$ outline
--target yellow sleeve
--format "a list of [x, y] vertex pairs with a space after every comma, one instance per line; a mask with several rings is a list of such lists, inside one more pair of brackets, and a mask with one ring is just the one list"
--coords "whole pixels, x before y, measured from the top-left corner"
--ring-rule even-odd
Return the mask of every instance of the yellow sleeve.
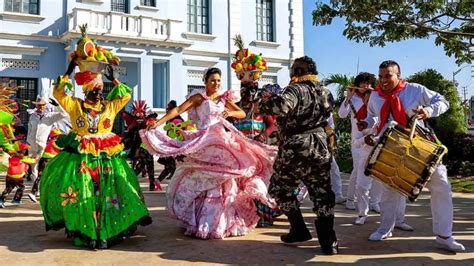
[[111, 108], [116, 115], [120, 110], [126, 106], [126, 105], [130, 100], [132, 96], [131, 95], [132, 89], [126, 85], [122, 83], [119, 83], [118, 85], [114, 87], [107, 97], [107, 100], [109, 100], [109, 105], [111, 105]]
[[72, 86], [71, 82], [66, 78], [62, 76], [59, 76], [56, 81], [53, 88], [53, 95], [54, 97], [65, 111], [70, 114], [70, 113], [74, 112], [75, 104], [77, 100], [76, 98], [66, 94], [65, 87], [68, 86]]

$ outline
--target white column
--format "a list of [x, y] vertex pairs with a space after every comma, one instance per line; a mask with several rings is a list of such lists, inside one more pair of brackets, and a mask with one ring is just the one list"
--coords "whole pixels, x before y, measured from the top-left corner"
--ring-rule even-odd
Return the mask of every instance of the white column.
[[152, 106], [153, 100], [153, 60], [150, 56], [142, 55], [139, 60], [138, 75], [138, 100], [146, 100], [150, 107]]
[[293, 62], [293, 60], [304, 55], [304, 46], [303, 23], [303, 0], [290, 0], [290, 7], [289, 5], [290, 11], [290, 58]]

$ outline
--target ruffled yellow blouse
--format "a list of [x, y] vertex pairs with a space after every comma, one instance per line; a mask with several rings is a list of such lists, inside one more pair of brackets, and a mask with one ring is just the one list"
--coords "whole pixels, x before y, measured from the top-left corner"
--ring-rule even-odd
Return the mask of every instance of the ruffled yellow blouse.
[[53, 95], [65, 111], [69, 114], [72, 127], [72, 131], [76, 133], [80, 142], [80, 151], [86, 153], [97, 155], [103, 152], [112, 155], [123, 150], [123, 145], [120, 141], [120, 138], [111, 132], [117, 113], [128, 103], [131, 98], [131, 89], [123, 83], [119, 83], [109, 94], [107, 99], [93, 105], [88, 103], [81, 99], [66, 94], [65, 90], [65, 86], [71, 87], [70, 81], [66, 78], [60, 76], [53, 89]]

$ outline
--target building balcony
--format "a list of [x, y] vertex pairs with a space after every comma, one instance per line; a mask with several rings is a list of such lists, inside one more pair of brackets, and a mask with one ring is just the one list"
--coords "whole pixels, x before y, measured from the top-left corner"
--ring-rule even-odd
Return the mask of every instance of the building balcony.
[[181, 21], [175, 20], [133, 15], [117, 12], [110, 12], [96, 11], [88, 9], [74, 8], [68, 16], [68, 31], [61, 38], [66, 41], [80, 37], [80, 32], [79, 25], [88, 24], [88, 34], [95, 39], [102, 41], [141, 45], [153, 45], [166, 47], [181, 48], [188, 47], [193, 43], [182, 38], [182, 33], [185, 32], [185, 26]]

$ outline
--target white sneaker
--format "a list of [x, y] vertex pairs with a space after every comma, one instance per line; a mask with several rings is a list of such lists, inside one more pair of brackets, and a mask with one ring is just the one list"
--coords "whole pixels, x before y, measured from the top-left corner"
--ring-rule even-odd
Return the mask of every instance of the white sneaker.
[[36, 203], [38, 202], [36, 196], [34, 194], [30, 193], [26, 196], [28, 196], [30, 200]]
[[336, 196], [335, 203], [338, 204], [343, 204], [346, 200], [346, 198], [342, 196]]
[[370, 206], [370, 210], [374, 211], [376, 213], [380, 214], [381, 210], [380, 212], [380, 208], [379, 204], [371, 204]]
[[452, 251], [456, 252], [459, 251], [465, 251], [465, 247], [461, 244], [457, 242], [451, 237], [447, 238], [449, 239], [444, 239], [438, 236], [436, 238], [436, 243], [437, 243], [443, 248]]
[[361, 225], [365, 224], [365, 222], [367, 218], [367, 216], [360, 216], [356, 218], [355, 223], [357, 225]]
[[345, 206], [346, 209], [350, 210], [354, 210], [356, 209], [355, 205], [354, 200], [347, 199]]
[[394, 228], [401, 229], [399, 230], [406, 231], [414, 231], [413, 227], [406, 223], [407, 222], [401, 222], [403, 223], [396, 224]]
[[377, 230], [369, 236], [369, 240], [372, 241], [382, 241], [382, 240], [392, 236], [392, 232], [388, 232], [384, 233], [383, 232], [379, 232], [379, 230]]

